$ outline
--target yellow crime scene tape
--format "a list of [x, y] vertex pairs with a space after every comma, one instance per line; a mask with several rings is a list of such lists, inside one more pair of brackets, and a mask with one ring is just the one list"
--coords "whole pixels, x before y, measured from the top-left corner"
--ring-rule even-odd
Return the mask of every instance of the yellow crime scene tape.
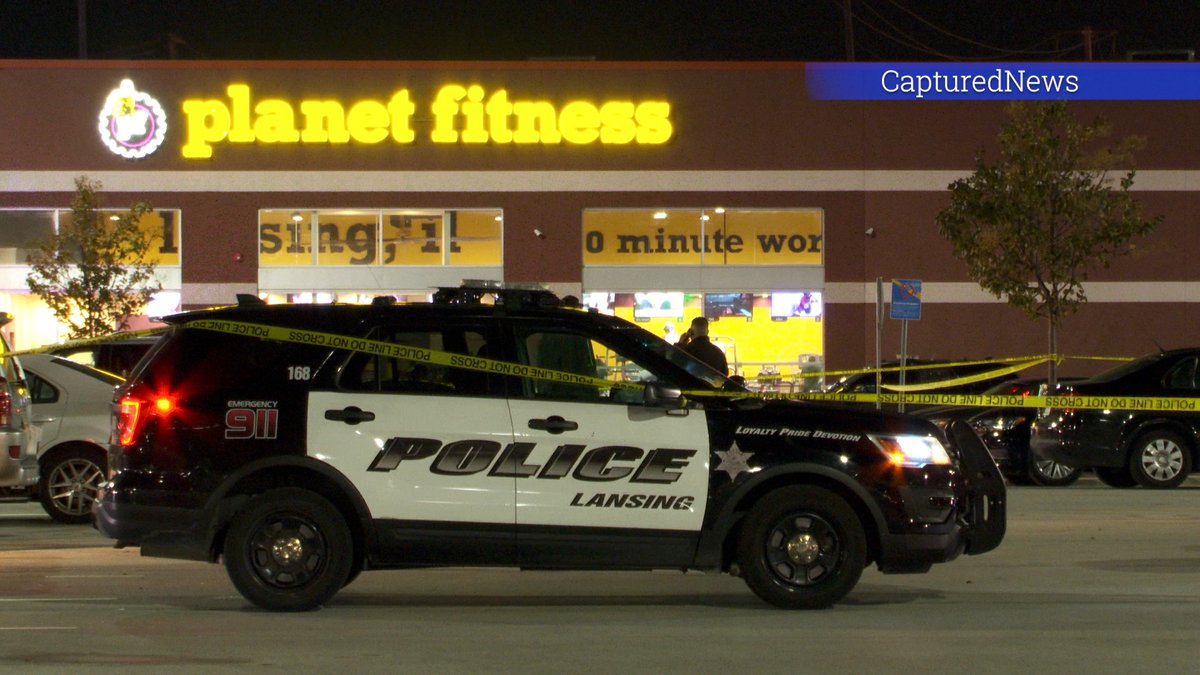
[[300, 329], [243, 322], [209, 319], [197, 319], [186, 323], [189, 327], [272, 340], [333, 348], [468, 370], [544, 380], [560, 383], [593, 386], [608, 389], [616, 387], [620, 388], [641, 389], [643, 384], [628, 382], [619, 382], [591, 376], [475, 356], [454, 353], [358, 337], [325, 333]]
[[[880, 385], [885, 389], [892, 391], [904, 393], [925, 391], [979, 382], [1015, 373], [1051, 360], [1051, 356], [1030, 360], [1019, 364], [936, 382], [906, 385], [894, 384], [886, 384]], [[943, 366], [957, 364], [943, 364]]]
[[[993, 359], [913, 366], [917, 369], [963, 365], [1021, 362], [969, 376], [918, 385], [883, 385], [896, 392], [878, 394], [806, 392], [793, 393], [740, 391], [686, 390], [680, 393], [695, 398], [708, 397], [778, 399], [847, 403], [925, 405], [939, 406], [1092, 409], [1143, 411], [1200, 411], [1200, 398], [1168, 397], [1080, 396], [1040, 396], [919, 393], [939, 388], [971, 383], [1021, 371], [1053, 359], [1076, 358], [1040, 355], [1018, 359]], [[210, 319], [195, 319], [184, 324], [189, 327], [276, 341], [327, 347], [474, 371], [608, 389], [618, 388], [640, 390], [645, 383], [614, 380], [516, 363], [352, 336], [246, 322]], [[0, 356], [18, 356], [162, 333], [168, 328], [154, 328], [66, 342], [45, 347], [8, 352]], [[826, 373], [806, 373], [806, 377], [825, 375], [871, 373], [876, 369], [862, 369], [851, 371], [830, 371]], [[1084, 357], [1099, 360], [1129, 360], [1124, 357]], [[888, 367], [879, 371], [897, 371], [899, 367]]]
[[166, 327], [155, 328], [121, 332], [93, 338], [85, 338], [34, 348], [30, 348], [5, 352], [1, 356], [20, 356], [28, 354], [44, 353], [81, 346], [87, 346], [111, 342], [115, 342], [127, 339], [164, 333], [167, 329]]
[[[1043, 362], [1057, 358], [1053, 355], [1035, 355], [1004, 358], [992, 358], [951, 362], [927, 363], [916, 363], [904, 366], [886, 366], [878, 368], [867, 367], [856, 369], [803, 373], [803, 377], [837, 377], [878, 372], [883, 373], [906, 371], [928, 370], [942, 368], [949, 366], [967, 366], [997, 364], [1008, 365], [1015, 361], [1032, 361]], [[746, 379], [778, 379], [779, 375], [767, 375], [765, 376], [756, 376]]]

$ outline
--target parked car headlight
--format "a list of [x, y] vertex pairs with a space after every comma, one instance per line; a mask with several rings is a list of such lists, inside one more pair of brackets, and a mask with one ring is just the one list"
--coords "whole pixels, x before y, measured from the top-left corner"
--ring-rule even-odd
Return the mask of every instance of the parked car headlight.
[[931, 436], [903, 435], [880, 435], [868, 434], [868, 438], [887, 456], [892, 463], [899, 466], [919, 468], [932, 464], [937, 465], [946, 465], [952, 463], [946, 450], [938, 440]]

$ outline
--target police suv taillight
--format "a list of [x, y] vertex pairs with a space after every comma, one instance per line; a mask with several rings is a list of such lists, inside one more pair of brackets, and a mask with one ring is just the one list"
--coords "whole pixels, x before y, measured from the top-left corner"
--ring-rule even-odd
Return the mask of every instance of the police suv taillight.
[[117, 443], [122, 446], [128, 446], [132, 445], [149, 419], [154, 416], [167, 417], [175, 410], [175, 399], [168, 396], [156, 396], [150, 399], [127, 395], [121, 398], [118, 403], [116, 427]]

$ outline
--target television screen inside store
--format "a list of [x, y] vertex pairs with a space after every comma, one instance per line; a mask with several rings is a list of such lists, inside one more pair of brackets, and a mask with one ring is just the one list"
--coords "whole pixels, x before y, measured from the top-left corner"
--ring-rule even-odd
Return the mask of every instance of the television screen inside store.
[[821, 291], [789, 289], [769, 292], [694, 293], [675, 291], [653, 291], [622, 293], [597, 291], [584, 293], [582, 301], [587, 308], [634, 322], [672, 343], [676, 343], [694, 318], [702, 316], [710, 320], [710, 340], [725, 352], [731, 374], [745, 377], [751, 389], [786, 393], [820, 390], [823, 385], [820, 375], [824, 368], [823, 304]]

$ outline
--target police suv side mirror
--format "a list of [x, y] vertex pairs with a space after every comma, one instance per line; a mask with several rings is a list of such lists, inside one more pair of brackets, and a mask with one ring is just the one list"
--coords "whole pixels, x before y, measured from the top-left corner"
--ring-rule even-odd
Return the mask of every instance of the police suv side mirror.
[[678, 389], [670, 388], [651, 383], [644, 386], [643, 393], [643, 403], [648, 407], [653, 407], [671, 410], [678, 410], [685, 409], [687, 405], [687, 400]]

